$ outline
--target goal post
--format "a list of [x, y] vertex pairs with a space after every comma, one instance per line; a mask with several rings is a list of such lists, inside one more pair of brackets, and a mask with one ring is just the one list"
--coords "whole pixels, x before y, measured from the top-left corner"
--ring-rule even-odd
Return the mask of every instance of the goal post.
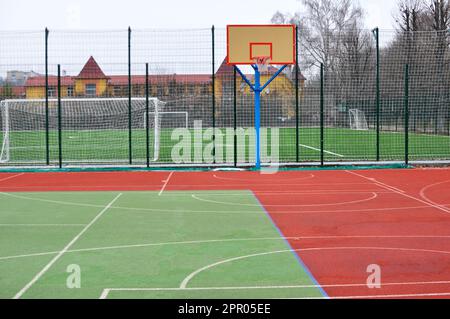
[[[153, 112], [153, 111], [148, 113], [149, 119], [149, 123], [159, 123], [155, 126], [155, 130], [157, 130], [154, 135], [154, 154], [153, 161], [157, 161], [160, 159], [161, 141], [161, 130], [166, 129], [173, 129], [178, 128], [189, 129], [189, 113], [186, 111], [165, 111]], [[147, 115], [148, 114], [144, 113], [141, 126], [145, 128], [146, 123]]]
[[0, 122], [1, 126], [1, 142], [0, 147], [1, 145], [0, 154], [0, 163], [5, 163], [9, 161], [9, 118], [8, 101], [1, 101], [0, 108], [1, 108], [0, 113], [1, 118]]
[[349, 119], [349, 123], [350, 129], [355, 130], [369, 130], [369, 128], [367, 120], [364, 112], [358, 109], [349, 109], [348, 113]]
[[[138, 151], [136, 156], [144, 156], [145, 152], [146, 104], [146, 98], [131, 98], [131, 115], [128, 98], [66, 98], [61, 100], [61, 129], [63, 136], [63, 157], [65, 163], [108, 163], [115, 164], [127, 162], [128, 150], [128, 129], [131, 121], [131, 127], [133, 131], [133, 148]], [[48, 119], [46, 116], [45, 99], [15, 99], [0, 101], [0, 122], [1, 126], [0, 145], [0, 163], [44, 163], [46, 158], [46, 133], [48, 129], [50, 162], [54, 162], [57, 157], [58, 145], [57, 139], [58, 123], [57, 99], [49, 99]], [[163, 112], [166, 103], [156, 98], [149, 98], [149, 125], [151, 156], [153, 161], [158, 161], [160, 157], [162, 123], [166, 121], [165, 116], [177, 116], [184, 119], [176, 125], [187, 126], [187, 111], [179, 115], [171, 115], [175, 112]]]

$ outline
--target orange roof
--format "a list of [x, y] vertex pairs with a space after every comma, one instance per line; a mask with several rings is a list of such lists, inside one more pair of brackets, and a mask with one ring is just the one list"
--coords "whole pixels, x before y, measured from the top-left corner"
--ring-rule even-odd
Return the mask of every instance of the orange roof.
[[[35, 77], [29, 77], [25, 83], [25, 87], [36, 87], [45, 86], [45, 76], [37, 76]], [[62, 76], [61, 79], [61, 85], [64, 86], [70, 86], [74, 85], [74, 78], [70, 76]], [[57, 86], [58, 82], [58, 80], [57, 76], [52, 75], [48, 75], [48, 80], [49, 86]]]
[[93, 57], [91, 56], [86, 63], [81, 71], [77, 77], [77, 78], [82, 79], [105, 79], [107, 78]]
[[225, 77], [233, 76], [234, 72], [234, 66], [227, 63], [227, 58], [226, 56], [216, 73], [216, 75], [218, 78], [226, 76]]
[[[175, 74], [169, 75], [149, 75], [149, 84], [162, 83], [167, 83], [173, 81], [183, 84], [202, 84], [207, 83], [211, 81], [211, 76], [203, 74], [189, 74], [183, 75]], [[124, 75], [125, 76], [110, 76], [108, 84], [112, 85], [116, 85], [123, 86], [128, 85], [128, 76]], [[146, 80], [144, 75], [135, 75], [137, 76], [132, 76], [131, 81], [133, 85], [138, 84], [144, 85]]]
[[[203, 74], [194, 74], [180, 75], [174, 74], [176, 75], [149, 75], [149, 84], [164, 83], [168, 83], [172, 81], [182, 84], [203, 84], [211, 82], [211, 76]], [[117, 76], [111, 76], [107, 78], [109, 85], [126, 86], [128, 85], [128, 76], [124, 75], [124, 76], [119, 75]], [[27, 87], [40, 87], [45, 86], [45, 76], [29, 77], [24, 85]], [[74, 85], [74, 80], [78, 78], [78, 77], [65, 76], [61, 78], [61, 86], [69, 86]], [[145, 85], [145, 75], [135, 75], [131, 78], [132, 85], [140, 84], [141, 85]], [[57, 76], [49, 76], [49, 86], [57, 86]]]
[[[25, 88], [22, 86], [12, 86], [8, 89], [12, 90], [10, 92], [12, 96], [17, 97], [26, 95], [25, 94]], [[0, 96], [2, 96], [5, 90], [9, 90], [4, 87], [0, 86]]]
[[[229, 65], [227, 62], [227, 58], [225, 56], [225, 58], [217, 71], [216, 75], [218, 78], [223, 77], [232, 77], [233, 75], [233, 65]], [[279, 69], [271, 65], [269, 65], [268, 70], [265, 72], [260, 73], [267, 76], [267, 74], [271, 75], [275, 74]], [[297, 66], [299, 69], [299, 80], [303, 81], [307, 79], [303, 76], [303, 75], [299, 67]], [[249, 79], [253, 79], [253, 74], [246, 74], [246, 75]], [[296, 68], [292, 67], [293, 71], [294, 70]], [[295, 74], [294, 72], [293, 75]]]

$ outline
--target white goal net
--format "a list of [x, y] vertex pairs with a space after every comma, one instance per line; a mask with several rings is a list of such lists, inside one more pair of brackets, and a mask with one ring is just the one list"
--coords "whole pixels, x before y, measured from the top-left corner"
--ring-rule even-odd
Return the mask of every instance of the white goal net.
[[366, 117], [364, 112], [358, 109], [351, 109], [348, 111], [349, 119], [349, 123], [350, 129], [355, 130], [367, 130], [369, 129]]
[[[45, 100], [41, 99], [37, 100], [26, 99], [16, 100], [5, 100], [0, 102], [0, 163], [12, 162], [17, 163], [44, 163], [48, 155], [52, 162], [57, 161], [59, 148], [59, 130], [62, 136], [61, 145], [64, 163], [127, 163], [131, 147], [133, 159], [142, 160], [146, 158], [146, 138], [147, 110], [145, 98], [131, 98], [131, 106], [127, 98], [74, 98], [61, 100], [61, 116], [58, 118], [58, 100], [49, 98], [48, 114], [46, 114]], [[150, 156], [153, 161], [159, 161], [161, 154], [161, 139], [164, 134], [164, 128], [188, 127], [188, 112], [163, 112], [165, 103], [155, 98], [149, 98], [148, 119]]]

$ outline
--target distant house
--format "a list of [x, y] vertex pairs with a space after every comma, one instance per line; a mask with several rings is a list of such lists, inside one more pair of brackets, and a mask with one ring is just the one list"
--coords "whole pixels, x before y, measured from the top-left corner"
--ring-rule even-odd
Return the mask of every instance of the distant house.
[[[91, 56], [77, 76], [61, 76], [61, 95], [63, 98], [70, 97], [124, 97], [128, 95], [128, 75], [115, 75], [107, 76], [100, 67], [94, 58]], [[167, 75], [149, 75], [150, 95], [159, 97], [180, 95], [183, 94], [204, 94], [210, 92], [209, 84], [211, 83], [211, 76], [202, 74], [188, 74], [184, 75], [171, 74]], [[27, 99], [40, 99], [45, 98], [45, 76], [30, 77], [25, 84]], [[131, 77], [132, 93], [133, 96], [145, 96], [145, 90], [146, 78], [142, 75], [134, 75]], [[51, 74], [48, 78], [49, 84], [48, 93], [49, 97], [57, 97], [57, 77]]]
[[[74, 76], [61, 75], [61, 98], [75, 97], [79, 98], [98, 97], [128, 97], [128, 75], [106, 75], [92, 55], [83, 67], [78, 75]], [[203, 98], [210, 96], [212, 92], [212, 78], [210, 74], [163, 74], [159, 75], [151, 74], [149, 78], [149, 95], [158, 97], [163, 100], [191, 99], [190, 102], [177, 102], [179, 106], [184, 105], [190, 108], [197, 108], [208, 107], [210, 100]], [[273, 107], [280, 107], [281, 116], [291, 119], [295, 112], [293, 98], [295, 94], [295, 67], [293, 66], [285, 69], [264, 92], [263, 99], [268, 99]], [[218, 69], [215, 75], [215, 93], [218, 116], [228, 107], [232, 106], [231, 100], [233, 95], [233, 66], [227, 64], [225, 59]], [[45, 76], [38, 75], [28, 77], [20, 94], [25, 95], [27, 99], [44, 99], [46, 85]], [[133, 97], [145, 97], [146, 77], [142, 75], [131, 75], [131, 93]], [[53, 75], [48, 75], [48, 94], [51, 99], [57, 97], [57, 77]], [[251, 100], [251, 90], [238, 75], [238, 94]], [[261, 74], [261, 82], [265, 82], [279, 69], [270, 66], [267, 72]], [[302, 94], [305, 80], [299, 69], [299, 76], [300, 94]], [[253, 82], [253, 75], [246, 76]]]
[[24, 71], [11, 70], [13, 71], [7, 71], [7, 75], [5, 81], [6, 82], [13, 86], [23, 86], [27, 80], [27, 79], [31, 77], [39, 76], [41, 75], [33, 71], [26, 72]]
[[0, 86], [0, 100], [5, 99], [10, 99], [14, 98], [17, 99], [21, 99], [25, 98], [25, 88], [22, 86], [13, 86], [5, 82]]
[[[291, 100], [295, 95], [295, 66], [288, 66], [270, 85], [265, 91], [262, 97], [269, 96], [276, 96], [280, 101], [281, 106], [283, 110], [283, 115], [288, 118], [293, 117], [295, 113], [294, 107]], [[227, 101], [233, 94], [233, 85], [234, 67], [227, 64], [226, 59], [224, 59], [216, 74], [216, 98], [219, 103], [227, 103]], [[237, 86], [238, 94], [250, 95], [252, 93], [249, 87], [240, 76], [241, 75], [237, 74]], [[270, 65], [267, 72], [261, 73], [261, 83], [266, 83], [279, 69]], [[302, 95], [306, 80], [299, 68], [299, 86], [300, 94]], [[252, 82], [254, 77], [252, 73], [245, 76]]]

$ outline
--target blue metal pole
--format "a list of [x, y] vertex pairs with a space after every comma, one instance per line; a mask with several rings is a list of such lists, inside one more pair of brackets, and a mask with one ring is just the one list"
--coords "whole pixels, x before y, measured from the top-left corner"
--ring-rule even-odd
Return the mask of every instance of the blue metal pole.
[[260, 72], [257, 66], [254, 67], [255, 73], [255, 82], [254, 86], [255, 100], [255, 122], [256, 144], [256, 161], [255, 165], [256, 169], [260, 169], [261, 165], [260, 150], [260, 99], [261, 89], [260, 76]]
[[255, 165], [256, 169], [260, 169], [261, 167], [260, 137], [260, 102], [261, 92], [288, 66], [286, 65], [282, 66], [265, 84], [261, 86], [260, 70], [259, 70], [257, 65], [251, 65], [255, 72], [255, 82], [254, 86], [238, 67], [235, 67], [235, 69], [241, 76], [245, 82], [249, 85], [250, 89], [254, 92], [255, 96], [254, 98], [255, 106], [255, 120], [256, 146], [256, 152], [255, 156], [256, 158]]

